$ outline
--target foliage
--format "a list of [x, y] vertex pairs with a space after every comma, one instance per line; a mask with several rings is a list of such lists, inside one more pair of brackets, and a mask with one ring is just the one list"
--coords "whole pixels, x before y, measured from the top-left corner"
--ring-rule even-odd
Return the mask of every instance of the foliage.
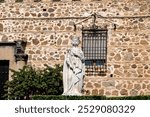
[[150, 100], [150, 96], [141, 96], [143, 95], [139, 96], [133, 96], [119, 97], [113, 97], [99, 96], [65, 96], [61, 95], [57, 96], [51, 95], [35, 95], [31, 98], [34, 100]]
[[62, 70], [62, 66], [57, 65], [53, 68], [48, 66], [47, 65], [45, 69], [41, 70], [36, 70], [30, 66], [25, 66], [21, 69], [18, 71], [11, 70], [13, 73], [12, 78], [13, 80], [7, 82], [5, 86], [6, 92], [9, 92], [5, 94], [5, 98], [8, 99], [31, 99], [32, 95], [58, 95], [62, 94], [63, 87], [62, 80], [62, 76], [61, 72]]
[[62, 66], [56, 65], [55, 68], [50, 67], [46, 66], [46, 68], [39, 74], [41, 74], [41, 78], [39, 80], [39, 84], [40, 84], [38, 88], [40, 92], [44, 95], [50, 95], [48, 94], [53, 95], [58, 95], [62, 94], [63, 90], [62, 76], [61, 71], [62, 73]]
[[150, 100], [150, 96], [146, 95], [148, 96], [144, 95], [141, 95], [137, 96], [133, 96], [119, 97], [107, 97], [107, 100]]
[[103, 100], [107, 98], [104, 96], [70, 96], [58, 95], [60, 96], [52, 95], [35, 95], [31, 98], [34, 100]]

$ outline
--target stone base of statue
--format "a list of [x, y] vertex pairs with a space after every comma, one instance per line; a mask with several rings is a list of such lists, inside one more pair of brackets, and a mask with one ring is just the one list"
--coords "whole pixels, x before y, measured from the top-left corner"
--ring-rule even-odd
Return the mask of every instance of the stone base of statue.
[[75, 89], [75, 90], [67, 92], [68, 93], [63, 93], [62, 95], [77, 96], [82, 96], [82, 93], [81, 93]]
[[72, 92], [74, 93], [66, 93], [68, 94], [63, 93], [62, 95], [71, 96], [82, 96], [84, 94], [80, 93]]

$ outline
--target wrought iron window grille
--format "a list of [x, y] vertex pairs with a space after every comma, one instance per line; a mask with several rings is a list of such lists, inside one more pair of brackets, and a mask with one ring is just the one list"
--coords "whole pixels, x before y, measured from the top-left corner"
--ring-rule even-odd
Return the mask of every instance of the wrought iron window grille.
[[88, 27], [83, 27], [82, 30], [82, 49], [84, 53], [85, 58], [86, 74], [88, 76], [105, 76], [107, 71], [107, 64], [106, 66], [107, 60], [107, 28], [106, 28], [107, 26], [103, 28], [101, 27], [99, 27], [94, 24], [92, 26], [87, 28]]

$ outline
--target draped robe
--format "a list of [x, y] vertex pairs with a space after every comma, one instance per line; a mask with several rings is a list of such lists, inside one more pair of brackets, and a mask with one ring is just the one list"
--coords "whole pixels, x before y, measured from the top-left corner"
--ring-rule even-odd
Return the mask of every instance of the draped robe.
[[84, 64], [84, 56], [82, 50], [80, 50], [80, 49], [76, 47], [71, 47], [73, 48], [69, 49], [65, 57], [63, 69], [63, 86], [64, 90], [63, 95], [82, 95], [83, 82], [85, 65]]

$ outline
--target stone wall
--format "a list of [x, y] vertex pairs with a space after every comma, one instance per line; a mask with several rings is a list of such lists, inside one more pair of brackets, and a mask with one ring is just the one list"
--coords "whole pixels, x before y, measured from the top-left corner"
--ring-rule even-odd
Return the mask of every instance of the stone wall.
[[[85, 81], [84, 86], [85, 94], [90, 95], [102, 95], [113, 96], [136, 95], [146, 95], [150, 93], [150, 25], [150, 0], [107, 0], [91, 1], [87, 0], [77, 1], [71, 1], [53, 2], [47, 1], [39, 2], [35, 2], [31, 1], [20, 3], [14, 3], [14, 1], [8, 1], [0, 4], [0, 41], [7, 41], [22, 40], [27, 41], [26, 53], [29, 55], [28, 63], [38, 68], [43, 68], [45, 63], [51, 66], [55, 64], [63, 64], [64, 56], [67, 48], [70, 47], [70, 41], [72, 36], [77, 35], [82, 37], [82, 33], [81, 26], [91, 26], [92, 18], [81, 23], [77, 25], [77, 29], [78, 30], [74, 31], [74, 23], [76, 24], [82, 21], [90, 15], [95, 13], [100, 16], [96, 20], [96, 25], [100, 26], [103, 25], [107, 25], [108, 29], [107, 58], [107, 66], [108, 68], [107, 75], [103, 77], [93, 77], [85, 77]], [[114, 29], [114, 24], [116, 24], [116, 29]]]

